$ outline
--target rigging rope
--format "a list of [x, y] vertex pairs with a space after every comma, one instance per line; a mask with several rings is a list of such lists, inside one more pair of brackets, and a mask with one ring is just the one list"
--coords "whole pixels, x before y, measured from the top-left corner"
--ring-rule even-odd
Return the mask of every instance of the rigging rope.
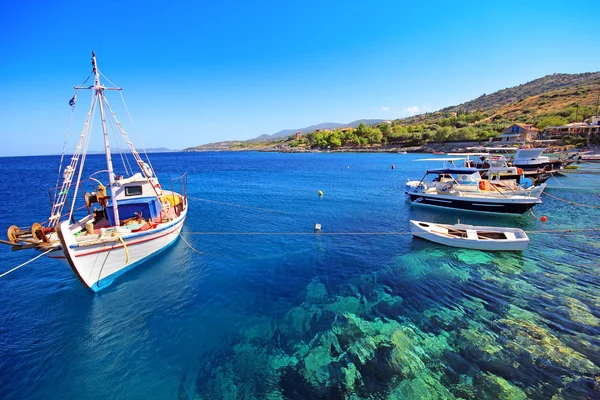
[[[73, 214], [80, 184], [84, 166], [87, 155], [87, 151], [91, 134], [90, 135], [91, 131], [95, 117], [95, 108], [98, 103], [96, 100], [96, 96], [92, 96], [92, 102], [88, 116], [89, 125], [86, 127], [84, 127], [85, 133], [83, 148], [81, 152], [83, 155], [80, 162], [78, 175], [74, 191], [73, 196], [72, 202], [69, 214], [69, 219], [73, 220]], [[67, 200], [65, 197], [65, 201]], [[69, 187], [70, 190], [70, 184]]]
[[50, 249], [43, 253], [16, 267], [0, 275], [0, 279], [1, 278], [26, 265], [37, 259], [54, 250], [55, 249]]
[[[116, 146], [118, 148], [120, 157], [125, 171], [126, 176], [130, 176], [134, 173], [128, 158], [126, 154], [124, 158], [123, 150], [121, 147], [120, 141], [117, 132], [113, 119], [110, 118], [108, 119]], [[107, 100], [104, 99], [106, 105], [108, 106]], [[127, 167], [129, 164], [129, 169]], [[129, 171], [130, 169], [131, 175]], [[127, 160], [127, 165], [126, 163]]]
[[[71, 107], [71, 113], [69, 121], [67, 128], [60, 161], [59, 163], [58, 170], [57, 178], [55, 186], [57, 189], [59, 184], [62, 168], [62, 164], [63, 162], [70, 131], [71, 126], [73, 119], [76, 102]], [[55, 204], [59, 195], [60, 190], [56, 190], [54, 194], [53, 204]], [[76, 88], [75, 93], [76, 98], [78, 91]]]
[[129, 118], [132, 125], [136, 134], [137, 138], [139, 141], [146, 159], [152, 171], [154, 176], [156, 176], [156, 173], [151, 162], [139, 133], [137, 126], [136, 126], [130, 113], [122, 93], [123, 92], [119, 91], [122, 101]]

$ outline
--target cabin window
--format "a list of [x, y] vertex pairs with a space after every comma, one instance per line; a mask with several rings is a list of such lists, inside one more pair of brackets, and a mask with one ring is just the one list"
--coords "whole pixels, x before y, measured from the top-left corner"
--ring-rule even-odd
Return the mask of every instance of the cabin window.
[[129, 187], [125, 187], [125, 195], [128, 196], [134, 196], [141, 195], [142, 193], [142, 186], [127, 186]]

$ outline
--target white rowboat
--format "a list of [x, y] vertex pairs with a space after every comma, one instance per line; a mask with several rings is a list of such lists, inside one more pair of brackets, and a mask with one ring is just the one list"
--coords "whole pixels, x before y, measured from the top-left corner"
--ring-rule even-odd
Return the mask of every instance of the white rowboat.
[[529, 239], [527, 235], [523, 230], [515, 228], [500, 227], [478, 226], [459, 224], [452, 225], [410, 220], [411, 228], [411, 232], [414, 236], [448, 246], [478, 250], [499, 251], [522, 251], [526, 249], [529, 243]]

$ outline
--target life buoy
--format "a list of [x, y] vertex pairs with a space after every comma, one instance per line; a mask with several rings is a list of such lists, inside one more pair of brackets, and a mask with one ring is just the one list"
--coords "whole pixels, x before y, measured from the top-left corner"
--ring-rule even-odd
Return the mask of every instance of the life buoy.
[[146, 163], [142, 163], [142, 169], [145, 175], [149, 178], [153, 177], [152, 170], [148, 164]]

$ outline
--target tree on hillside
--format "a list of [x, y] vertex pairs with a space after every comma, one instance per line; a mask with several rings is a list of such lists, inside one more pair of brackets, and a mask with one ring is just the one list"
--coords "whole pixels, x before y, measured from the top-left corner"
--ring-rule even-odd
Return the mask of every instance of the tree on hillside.
[[547, 116], [543, 118], [536, 124], [537, 128], [543, 131], [546, 127], [551, 126], [559, 126], [566, 125], [569, 121], [565, 118], [557, 115], [553, 115], [551, 116]]
[[435, 131], [434, 137], [436, 142], [441, 143], [447, 140], [455, 129], [452, 128], [448, 126], [443, 126], [441, 127]]

